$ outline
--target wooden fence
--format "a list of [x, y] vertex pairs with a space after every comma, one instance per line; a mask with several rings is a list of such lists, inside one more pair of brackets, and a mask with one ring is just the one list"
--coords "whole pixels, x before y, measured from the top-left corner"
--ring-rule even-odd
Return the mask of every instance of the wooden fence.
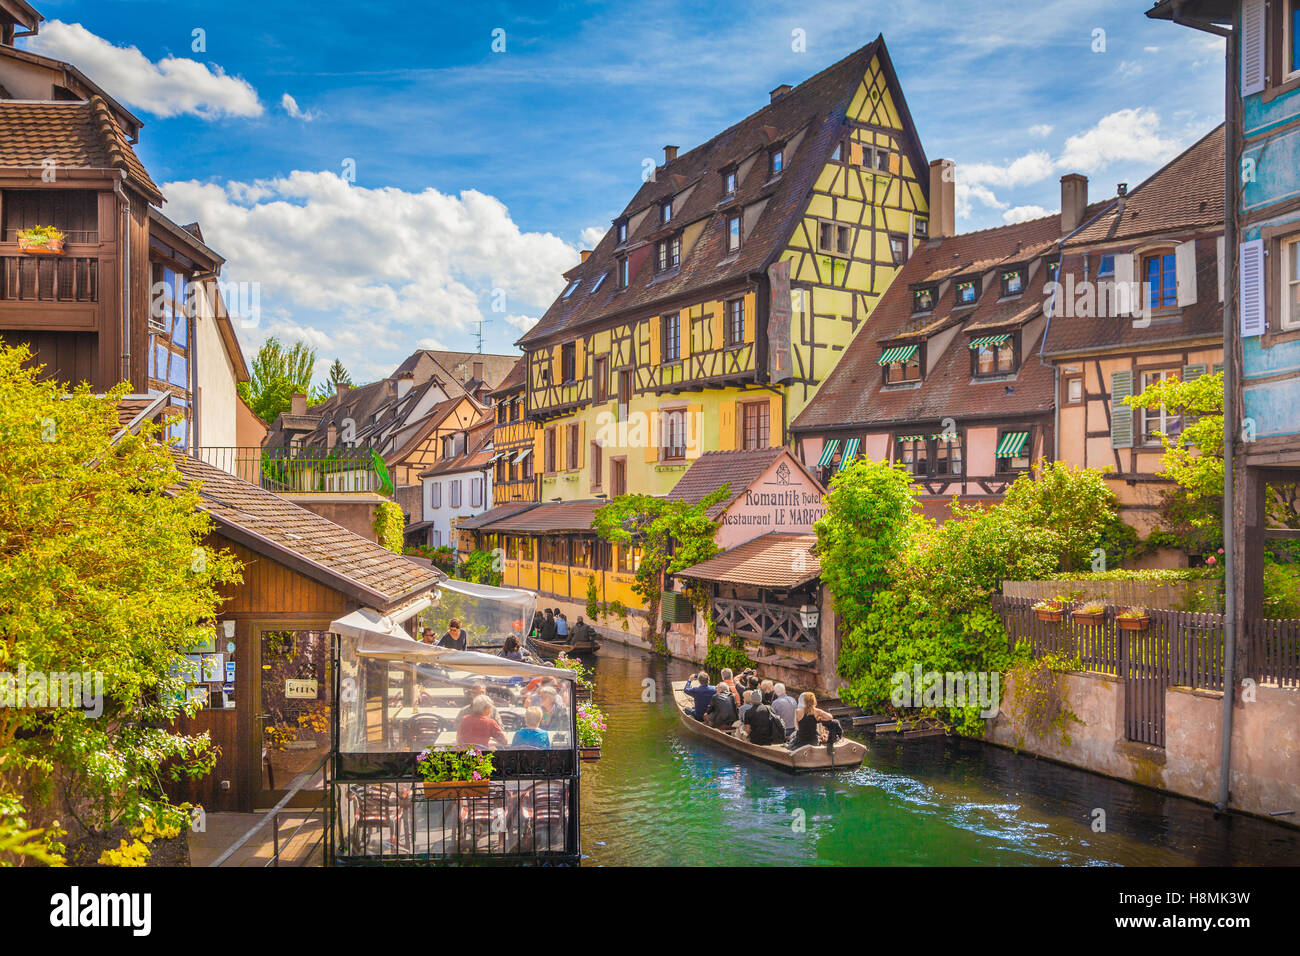
[[[1024, 640], [1036, 658], [1051, 654], [1080, 661], [1086, 670], [1119, 677], [1124, 681], [1125, 719], [1128, 739], [1157, 746], [1165, 745], [1165, 692], [1171, 685], [1222, 691], [1224, 664], [1223, 615], [1149, 609], [1146, 630], [1122, 630], [1115, 618], [1115, 608], [1109, 607], [1100, 623], [1081, 623], [1067, 610], [1059, 622], [1040, 620], [1033, 610], [1033, 598], [995, 596], [995, 605], [1005, 623], [1011, 647]], [[1248, 620], [1236, 669], [1239, 677], [1286, 687], [1300, 687], [1300, 620]]]
[[1222, 607], [1221, 582], [1209, 580], [1158, 581], [1131, 579], [1104, 580], [1069, 579], [1065, 580], [1007, 581], [1002, 582], [1002, 594], [1006, 597], [1050, 600], [1062, 596], [1075, 600], [1095, 599], [1115, 606], [1193, 610], [1218, 609]]

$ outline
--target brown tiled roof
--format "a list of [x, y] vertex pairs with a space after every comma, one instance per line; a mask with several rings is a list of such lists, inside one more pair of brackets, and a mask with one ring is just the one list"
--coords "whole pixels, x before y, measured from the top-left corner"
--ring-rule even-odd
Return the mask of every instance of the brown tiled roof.
[[198, 482], [202, 508], [213, 517], [222, 535], [289, 566], [306, 575], [382, 611], [436, 585], [440, 575], [421, 568], [377, 544], [264, 489], [244, 481], [220, 469], [178, 452], [173, 456], [186, 484]]
[[474, 424], [470, 429], [465, 452], [450, 459], [443, 460], [426, 470], [420, 473], [419, 477], [429, 477], [441, 474], [456, 473], [471, 470], [481, 470], [487, 467], [493, 456], [492, 442], [495, 425], [495, 418], [489, 414]]
[[120, 169], [126, 172], [129, 180], [154, 204], [163, 203], [163, 196], [139, 159], [106, 103], [97, 95], [86, 102], [40, 102], [0, 100], [0, 167], [40, 168], [45, 160], [53, 159], [58, 167], [73, 169]]
[[[561, 294], [533, 328], [517, 341], [524, 348], [560, 338], [583, 326], [598, 323], [618, 313], [641, 308], [686, 293], [737, 282], [764, 269], [780, 254], [797, 224], [813, 184], [842, 129], [846, 112], [874, 56], [878, 54], [907, 132], [905, 145], [925, 191], [927, 164], [881, 36], [718, 135], [657, 169], [654, 179], [643, 184], [622, 214], [629, 217], [650, 210], [619, 248], [615, 229], [610, 228], [586, 260], [565, 275], [582, 283], [567, 299]], [[679, 269], [656, 276], [651, 259], [654, 241], [700, 219], [708, 221], [692, 250], [683, 249]], [[726, 251], [725, 223], [727, 215], [765, 199], [767, 203], [736, 253]], [[758, 158], [737, 186], [735, 197], [724, 197], [721, 170], [757, 154]], [[783, 172], [769, 181], [766, 152], [774, 145], [803, 136], [792, 153], [787, 150]], [[619, 290], [613, 272], [618, 256], [628, 252], [630, 279], [628, 289]], [[656, 208], [663, 199], [680, 196], [690, 188], [689, 198], [675, 198], [672, 223], [660, 227]], [[596, 277], [607, 276], [596, 291], [592, 290]]]
[[610, 502], [603, 499], [585, 499], [569, 501], [544, 503], [491, 522], [477, 525], [481, 531], [491, 532], [528, 533], [540, 534], [562, 532], [589, 531], [592, 527], [592, 521], [597, 510]]
[[669, 500], [680, 500], [692, 504], [697, 503], [722, 486], [729, 483], [728, 498], [709, 509], [708, 516], [716, 519], [759, 478], [787, 450], [783, 447], [760, 449], [705, 452], [699, 456], [683, 474], [668, 496]]
[[1110, 241], [1122, 241], [1179, 229], [1221, 225], [1224, 220], [1224, 126], [1220, 125], [1167, 164], [1129, 193], [1125, 200], [1122, 216], [1117, 206], [1112, 206], [1069, 239], [1066, 248]]
[[481, 514], [467, 517], [460, 519], [457, 524], [458, 530], [469, 530], [480, 529], [488, 525], [497, 523], [504, 519], [539, 506], [538, 502], [511, 502], [496, 506]]
[[[970, 332], [1016, 329], [1042, 314], [1045, 266], [1062, 234], [1059, 214], [1047, 217], [925, 242], [916, 248], [810, 404], [796, 418], [790, 427], [801, 432], [847, 426], [939, 421], [943, 418], [1040, 413], [1053, 407], [1054, 392], [1053, 372], [1034, 355], [1038, 341], [1022, 342], [1022, 365], [1015, 378], [978, 381], [971, 379], [969, 349]], [[921, 386], [885, 386], [878, 361], [885, 345], [914, 344], [956, 324], [962, 326], [942, 354], [928, 356], [930, 367]], [[950, 281], [930, 313], [912, 314], [912, 291], [917, 285], [993, 271], [975, 305], [957, 308], [955, 282]], [[1038, 270], [1025, 281], [1023, 294], [1001, 300], [998, 269], [1038, 259]], [[1084, 213], [1095, 215], [1105, 204], [1098, 203]]]
[[520, 356], [504, 379], [489, 394], [497, 395], [523, 388], [526, 384], [527, 361], [524, 357]]
[[819, 577], [821, 572], [820, 560], [813, 548], [817, 541], [816, 535], [797, 535], [771, 532], [735, 546], [720, 555], [675, 573], [681, 577], [773, 588], [792, 588]]
[[156, 406], [154, 415], [170, 407], [171, 394], [170, 392], [152, 395], [138, 396], [128, 396], [119, 401], [117, 407], [117, 412], [120, 425], [125, 428], [134, 424], [136, 419], [149, 410], [151, 406]]

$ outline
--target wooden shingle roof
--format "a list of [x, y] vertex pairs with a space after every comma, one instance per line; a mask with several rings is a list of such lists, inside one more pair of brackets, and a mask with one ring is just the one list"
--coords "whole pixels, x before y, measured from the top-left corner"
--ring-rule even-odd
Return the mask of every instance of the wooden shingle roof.
[[813, 549], [817, 542], [817, 535], [799, 535], [771, 532], [737, 545], [719, 555], [675, 573], [680, 577], [772, 588], [788, 589], [818, 578], [821, 572], [820, 559]]

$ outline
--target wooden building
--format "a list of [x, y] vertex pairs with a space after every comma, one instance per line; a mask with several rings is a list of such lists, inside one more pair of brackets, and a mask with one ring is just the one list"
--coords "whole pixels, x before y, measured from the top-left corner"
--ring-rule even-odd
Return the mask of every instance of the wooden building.
[[496, 425], [493, 437], [493, 505], [515, 502], [539, 502], [539, 478], [535, 471], [535, 445], [538, 427], [527, 415], [526, 362], [522, 357], [517, 361], [504, 381], [490, 395], [496, 416]]

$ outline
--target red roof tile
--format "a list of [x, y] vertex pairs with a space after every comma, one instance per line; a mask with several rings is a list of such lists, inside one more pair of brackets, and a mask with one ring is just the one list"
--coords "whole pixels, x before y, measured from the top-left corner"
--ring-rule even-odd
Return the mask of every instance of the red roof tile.
[[821, 572], [820, 559], [813, 549], [817, 542], [817, 535], [796, 535], [771, 532], [735, 546], [722, 554], [675, 573], [681, 577], [773, 588], [792, 588], [819, 577]]

